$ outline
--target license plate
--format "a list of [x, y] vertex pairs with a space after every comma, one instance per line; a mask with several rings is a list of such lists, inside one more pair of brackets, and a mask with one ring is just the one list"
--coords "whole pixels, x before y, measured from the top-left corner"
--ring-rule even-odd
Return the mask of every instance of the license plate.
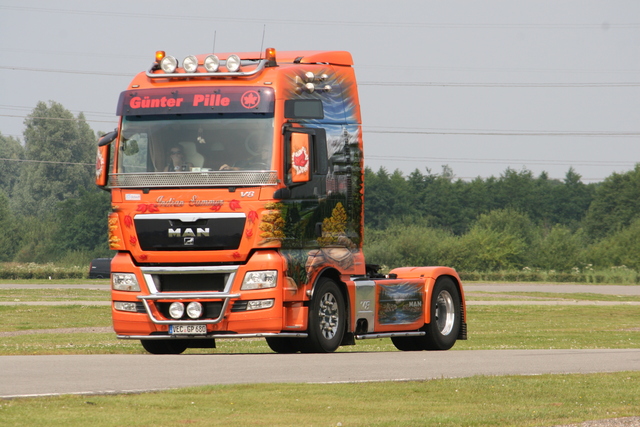
[[169, 334], [174, 335], [205, 335], [207, 332], [206, 325], [169, 325]]

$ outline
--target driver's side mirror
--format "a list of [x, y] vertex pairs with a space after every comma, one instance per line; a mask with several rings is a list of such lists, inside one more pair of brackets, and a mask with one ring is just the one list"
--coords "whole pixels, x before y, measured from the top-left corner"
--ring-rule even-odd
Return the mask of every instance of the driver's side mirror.
[[118, 137], [118, 133], [117, 129], [113, 129], [115, 130], [104, 135], [99, 139], [98, 143], [98, 147], [102, 147], [108, 145], [112, 142]]

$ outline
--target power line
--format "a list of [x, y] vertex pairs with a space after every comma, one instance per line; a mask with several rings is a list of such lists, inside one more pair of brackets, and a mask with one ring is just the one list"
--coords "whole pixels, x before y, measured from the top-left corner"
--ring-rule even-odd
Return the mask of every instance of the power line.
[[51, 164], [72, 165], [91, 166], [95, 166], [95, 163], [90, 163], [70, 162], [48, 161], [34, 160], [22, 159], [18, 159], [0, 158], [0, 161], [20, 162], [23, 163], [32, 163]]
[[[478, 82], [401, 82], [367, 81], [361, 81], [359, 85], [364, 86], [401, 87], [475, 87], [498, 88], [554, 88], [558, 87], [575, 88], [608, 87], [640, 87], [640, 82], [581, 82], [577, 83], [565, 82], [537, 83], [539, 82], [515, 82], [511, 83], [491, 82], [486, 83]], [[23, 71], [88, 75], [119, 77], [131, 77], [137, 73], [122, 73], [98, 71], [88, 71], [57, 69], [36, 68], [32, 67], [4, 66], [0, 66], [0, 69], [15, 71]]]
[[[74, 121], [79, 120], [76, 118], [70, 118], [48, 117], [31, 117], [27, 115], [20, 115], [0, 114], [0, 117], [24, 118], [39, 119], [45, 120], [64, 121]], [[88, 122], [103, 123], [112, 123], [117, 122], [117, 118], [114, 118], [114, 120], [104, 120], [86, 119], [85, 117], [84, 121]]]
[[104, 72], [86, 71], [74, 70], [52, 69], [48, 69], [28, 67], [4, 66], [0, 66], [0, 69], [3, 69], [15, 71], [31, 71], [36, 72], [59, 73], [71, 74], [90, 75], [107, 76], [128, 77], [132, 77], [132, 73], [122, 73]]
[[556, 166], [571, 166], [575, 165], [580, 166], [611, 167], [609, 166], [632, 167], [638, 162], [628, 161], [591, 161], [569, 160], [552, 160], [518, 159], [489, 159], [467, 158], [448, 158], [426, 157], [385, 155], [385, 156], [367, 154], [364, 159], [371, 159], [390, 160], [408, 162], [440, 162], [463, 163], [503, 164], [523, 163], [539, 165]]
[[[399, 134], [432, 135], [456, 135], [479, 136], [527, 136], [574, 137], [633, 137], [640, 136], [640, 131], [552, 131], [542, 130], [538, 131], [532, 130], [469, 129], [424, 129], [403, 127], [391, 128], [386, 127], [382, 128], [374, 126], [364, 126], [367, 134]], [[78, 118], [40, 117], [32, 117], [24, 115], [0, 114], [0, 117], [6, 117], [27, 118], [60, 121], [74, 121]], [[113, 120], [84, 119], [88, 122], [105, 123], [115, 123], [119, 119], [114, 116]], [[28, 107], [0, 105], [0, 109], [28, 109]], [[92, 112], [83, 112], [83, 114], [106, 116], [107, 117], [112, 116], [110, 113]]]
[[378, 86], [401, 87], [476, 87], [499, 88], [546, 88], [565, 87], [569, 88], [573, 87], [577, 88], [598, 87], [636, 87], [640, 86], [640, 82], [590, 82], [574, 83], [566, 82], [544, 83], [519, 82], [515, 83], [497, 83], [463, 82], [394, 82], [372, 81], [363, 81], [358, 84], [364, 86]]
[[[507, 24], [489, 23], [485, 24], [469, 23], [432, 23], [410, 22], [368, 21], [346, 21], [312, 20], [268, 19], [269, 23], [290, 25], [341, 26], [359, 26], [416, 28], [449, 29], [471, 28], [480, 29], [538, 29], [553, 30], [562, 29], [583, 30], [596, 29], [600, 30], [604, 27], [602, 23], [586, 24]], [[186, 20], [201, 21], [246, 22], [264, 24], [266, 18], [251, 18], [221, 17], [201, 15], [165, 15], [161, 14], [124, 12], [58, 9], [36, 7], [14, 6], [0, 6], [0, 9], [19, 11], [98, 16], [102, 17], [109, 16], [123, 18], [148, 19]], [[640, 28], [640, 23], [606, 23], [606, 29], [635, 29]]]
[[381, 134], [405, 134], [428, 135], [460, 135], [483, 136], [550, 136], [554, 137], [563, 136], [594, 137], [631, 137], [640, 136], [640, 131], [630, 131], [626, 132], [620, 131], [531, 131], [509, 130], [457, 130], [453, 129], [445, 130], [401, 130], [407, 128], [397, 128], [393, 130], [367, 130], [366, 133]]

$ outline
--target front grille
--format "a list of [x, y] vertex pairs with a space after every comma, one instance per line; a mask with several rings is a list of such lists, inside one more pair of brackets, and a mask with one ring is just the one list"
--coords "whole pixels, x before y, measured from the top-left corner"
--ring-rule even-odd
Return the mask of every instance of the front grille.
[[232, 309], [231, 307], [231, 312], [236, 312], [247, 311], [248, 301], [238, 300], [233, 303]]
[[111, 174], [109, 184], [110, 188], [149, 188], [160, 187], [164, 188], [175, 187], [228, 187], [251, 186], [276, 185], [278, 180], [276, 171], [207, 171], [209, 172], [157, 173], [121, 173]]
[[197, 214], [137, 214], [134, 218], [138, 240], [141, 248], [146, 251], [190, 250], [194, 251], [213, 250], [236, 250], [240, 245], [245, 224], [246, 216], [242, 213], [201, 213]]
[[223, 292], [229, 275], [224, 273], [210, 273], [206, 274], [175, 274], [157, 275], [155, 281], [158, 292]]

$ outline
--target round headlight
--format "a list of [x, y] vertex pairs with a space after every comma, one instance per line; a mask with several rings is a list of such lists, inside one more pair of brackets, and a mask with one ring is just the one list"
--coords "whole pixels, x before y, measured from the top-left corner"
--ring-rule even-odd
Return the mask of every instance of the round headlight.
[[177, 67], [177, 61], [174, 57], [170, 56], [166, 56], [161, 60], [160, 65], [162, 69], [165, 73], [174, 73]]
[[206, 57], [204, 61], [204, 65], [205, 69], [209, 72], [217, 72], [220, 64], [220, 62], [219, 58], [215, 55], [210, 55]]
[[181, 319], [184, 314], [185, 308], [183, 303], [179, 302], [174, 302], [170, 305], [169, 310], [169, 312], [170, 316], [174, 319]]
[[187, 314], [190, 318], [195, 319], [199, 318], [202, 314], [203, 312], [203, 308], [201, 303], [197, 302], [190, 302], [187, 306]]
[[241, 61], [238, 55], [233, 54], [228, 57], [226, 61], [226, 68], [227, 68], [229, 72], [235, 72], [239, 70], [240, 69]]
[[192, 55], [186, 57], [183, 61], [183, 66], [184, 70], [188, 73], [192, 73], [197, 71], [198, 63], [198, 61], [196, 57]]

